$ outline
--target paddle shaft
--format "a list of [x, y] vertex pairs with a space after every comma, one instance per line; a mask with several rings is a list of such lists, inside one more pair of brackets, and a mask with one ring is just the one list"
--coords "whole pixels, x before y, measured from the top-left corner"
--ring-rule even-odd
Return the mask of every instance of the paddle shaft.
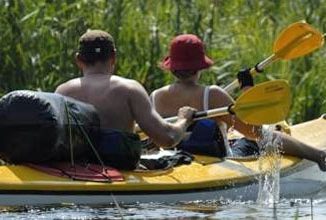
[[[274, 62], [280, 60], [278, 59], [281, 59], [274, 54], [257, 64], [256, 68], [261, 71], [267, 66], [273, 63]], [[239, 83], [238, 79], [235, 79], [235, 80], [224, 88], [224, 89], [227, 93], [231, 93], [233, 91], [237, 88], [239, 87]], [[250, 71], [250, 72], [254, 77], [257, 72], [255, 68], [251, 68]]]
[[[209, 118], [226, 115], [231, 113], [230, 109], [233, 109], [229, 107], [220, 107], [222, 108], [218, 108], [205, 111], [200, 111], [195, 113], [193, 117], [194, 120], [199, 120], [205, 118]], [[172, 123], [177, 121], [178, 119], [177, 115], [172, 117], [167, 118], [163, 119], [167, 122]], [[140, 127], [136, 123], [135, 130], [137, 133], [141, 131]]]
[[[210, 118], [225, 115], [230, 113], [229, 108], [230, 107], [220, 107], [222, 108], [218, 108], [205, 111], [196, 112], [193, 117], [194, 120], [199, 120], [205, 118]], [[176, 116], [172, 117], [171, 117], [164, 119], [168, 122], [172, 123], [176, 121], [177, 121], [178, 117]]]

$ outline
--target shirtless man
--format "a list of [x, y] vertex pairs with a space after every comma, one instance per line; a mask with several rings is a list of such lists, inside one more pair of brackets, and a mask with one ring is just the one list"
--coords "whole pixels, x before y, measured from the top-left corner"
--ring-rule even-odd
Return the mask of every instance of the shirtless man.
[[83, 77], [73, 79], [58, 86], [55, 92], [64, 95], [69, 96], [78, 100], [92, 104], [97, 109], [101, 125], [101, 129], [117, 130], [130, 133], [134, 132], [134, 126], [136, 121], [139, 126], [153, 141], [156, 144], [163, 147], [172, 147], [182, 140], [185, 130], [192, 121], [192, 116], [195, 110], [187, 106], [179, 109], [178, 114], [178, 121], [172, 124], [165, 122], [152, 107], [147, 92], [137, 81], [113, 75], [116, 59], [116, 50], [112, 36], [106, 32], [99, 30], [91, 30], [82, 35], [79, 41], [79, 50], [76, 56], [76, 61], [77, 65], [82, 72]]
[[[219, 87], [215, 85], [209, 86], [199, 84], [200, 70], [208, 68], [213, 64], [213, 61], [205, 55], [203, 43], [197, 36], [189, 34], [184, 34], [175, 37], [171, 42], [169, 54], [160, 65], [163, 69], [168, 70], [175, 76], [176, 80], [174, 83], [165, 86], [154, 91], [151, 95], [151, 99], [154, 107], [163, 117], [169, 117], [174, 115], [179, 107], [185, 105], [193, 107], [199, 110], [207, 110], [227, 106], [233, 103], [233, 99], [223, 90]], [[304, 158], [316, 162], [319, 166], [321, 170], [326, 171], [326, 152], [312, 147], [297, 140], [288, 135], [277, 132], [273, 132], [281, 138], [282, 142], [281, 150], [286, 154]], [[228, 115], [214, 118], [218, 122], [225, 122], [230, 127], [232, 126], [248, 138], [253, 140], [261, 138], [260, 126], [253, 126], [242, 122], [235, 117]], [[242, 90], [246, 90], [253, 85], [253, 79], [248, 69], [238, 72], [238, 79]], [[240, 153], [245, 152], [247, 147], [244, 141], [235, 148]]]

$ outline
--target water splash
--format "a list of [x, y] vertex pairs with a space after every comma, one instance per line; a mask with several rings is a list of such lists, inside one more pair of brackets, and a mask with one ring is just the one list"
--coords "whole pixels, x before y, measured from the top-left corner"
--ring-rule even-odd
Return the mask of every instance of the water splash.
[[280, 150], [282, 147], [282, 142], [280, 136], [276, 135], [273, 131], [275, 127], [269, 126], [271, 127], [263, 128], [263, 138], [257, 142], [260, 147], [259, 168], [261, 174], [258, 179], [259, 183], [259, 188], [257, 200], [257, 203], [263, 205], [273, 205], [279, 202], [280, 186], [280, 168], [281, 160], [282, 156]]

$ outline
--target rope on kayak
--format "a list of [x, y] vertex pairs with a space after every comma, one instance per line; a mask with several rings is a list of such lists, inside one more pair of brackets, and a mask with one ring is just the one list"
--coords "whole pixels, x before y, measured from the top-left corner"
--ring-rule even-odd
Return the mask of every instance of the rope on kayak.
[[113, 194], [112, 192], [111, 194], [110, 194], [114, 202], [114, 203], [118, 210], [120, 215], [121, 219], [123, 219], [123, 216], [121, 206], [120, 208], [119, 204], [116, 199], [114, 195]]
[[[68, 108], [66, 103], [65, 103], [67, 114], [68, 112], [68, 117], [71, 116], [75, 122], [81, 132], [91, 148], [102, 167], [103, 173], [105, 172], [105, 165], [99, 154], [96, 149], [89, 137], [87, 133], [81, 125], [80, 121], [70, 112]], [[106, 176], [109, 182], [111, 182], [111, 181], [110, 177]], [[73, 152], [72, 149], [71, 152]], [[70, 135], [71, 137], [71, 132]], [[73, 156], [72, 157], [73, 159]]]
[[104, 163], [99, 154], [92, 143], [87, 133], [84, 129], [80, 124], [78, 120], [75, 116], [72, 115], [72, 116], [76, 123], [78, 127], [84, 136], [86, 140], [91, 147], [95, 155], [100, 163], [103, 167], [103, 168], [105, 167]]
[[67, 103], [65, 100], [64, 104], [67, 117], [68, 124], [69, 134], [69, 143], [70, 153], [71, 165], [74, 167], [75, 164], [74, 163], [73, 148], [72, 137], [72, 132], [71, 125], [70, 116], [69, 118], [70, 113], [68, 109]]

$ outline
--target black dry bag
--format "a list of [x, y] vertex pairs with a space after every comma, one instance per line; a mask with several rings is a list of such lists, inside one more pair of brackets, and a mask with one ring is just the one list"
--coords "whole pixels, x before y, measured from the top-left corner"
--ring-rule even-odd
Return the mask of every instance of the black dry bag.
[[93, 153], [89, 141], [96, 145], [98, 130], [100, 126], [99, 118], [95, 109], [92, 105], [81, 102], [74, 99], [57, 94], [51, 93], [21, 90], [8, 93], [0, 99], [0, 158], [6, 161], [14, 163], [21, 163], [28, 162], [39, 163], [49, 161], [69, 161], [72, 159], [78, 161]]

